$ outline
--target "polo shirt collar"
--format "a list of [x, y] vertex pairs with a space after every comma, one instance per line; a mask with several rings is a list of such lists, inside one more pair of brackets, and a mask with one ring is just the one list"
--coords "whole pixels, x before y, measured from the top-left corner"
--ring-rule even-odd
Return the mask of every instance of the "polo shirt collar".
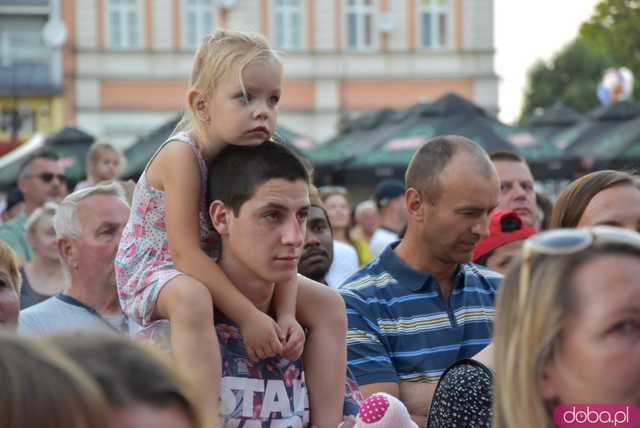
[[[396, 241], [385, 248], [379, 257], [380, 261], [386, 272], [393, 276], [396, 281], [414, 292], [418, 292], [426, 286], [436, 287], [437, 282], [434, 276], [430, 273], [416, 270], [408, 265], [396, 254], [394, 250], [401, 241]], [[463, 266], [458, 263], [453, 275], [454, 288], [464, 288], [466, 276]]]

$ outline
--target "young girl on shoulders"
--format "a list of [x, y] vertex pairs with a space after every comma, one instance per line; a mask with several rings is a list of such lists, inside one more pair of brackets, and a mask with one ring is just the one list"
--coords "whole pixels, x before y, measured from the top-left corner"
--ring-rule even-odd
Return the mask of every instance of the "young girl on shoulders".
[[[119, 298], [126, 313], [144, 327], [155, 319], [168, 319], [171, 324], [171, 345], [177, 366], [187, 377], [194, 389], [206, 428], [220, 427], [218, 403], [221, 376], [220, 349], [213, 325], [214, 306], [239, 326], [248, 355], [255, 360], [277, 355], [290, 359], [300, 358], [303, 348], [312, 425], [335, 428], [342, 418], [346, 363], [346, 317], [341, 299], [304, 277], [276, 285], [274, 299], [274, 319], [256, 308], [229, 280], [216, 263], [210, 252], [217, 240], [208, 220], [205, 193], [207, 186], [207, 165], [227, 144], [257, 145], [271, 138], [275, 130], [282, 82], [282, 64], [262, 35], [222, 30], [204, 39], [195, 56], [187, 98], [187, 113], [178, 128], [182, 130], [168, 139], [150, 160], [135, 189], [129, 221], [123, 233], [116, 259], [116, 273]], [[304, 332], [296, 319], [296, 315], [309, 331], [305, 346]]]

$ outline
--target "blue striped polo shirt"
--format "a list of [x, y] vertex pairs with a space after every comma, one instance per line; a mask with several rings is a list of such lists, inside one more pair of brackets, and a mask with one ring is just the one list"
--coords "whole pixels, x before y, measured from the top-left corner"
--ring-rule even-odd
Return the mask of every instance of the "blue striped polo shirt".
[[398, 243], [386, 247], [379, 257], [350, 277], [340, 289], [347, 308], [348, 324], [347, 342], [349, 366], [359, 384], [408, 381], [437, 382], [445, 369], [459, 359], [471, 357], [491, 342], [495, 298], [498, 285], [502, 279], [501, 275], [471, 263], [459, 264], [454, 275], [453, 288], [446, 303], [435, 278], [431, 274], [414, 270], [403, 262], [393, 250]]

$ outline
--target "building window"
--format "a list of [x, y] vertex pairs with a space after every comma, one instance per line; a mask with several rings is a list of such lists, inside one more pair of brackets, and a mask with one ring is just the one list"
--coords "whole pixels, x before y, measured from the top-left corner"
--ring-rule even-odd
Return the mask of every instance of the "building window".
[[215, 28], [216, 6], [214, 0], [182, 0], [182, 46], [187, 49], [196, 49], [205, 36], [213, 32]]
[[346, 4], [346, 47], [350, 50], [361, 50], [365, 51], [375, 49], [376, 45], [375, 18], [376, 5], [374, 0], [347, 0]]
[[418, 0], [418, 27], [420, 30], [420, 47], [426, 49], [439, 49], [448, 48], [451, 43], [451, 0]]
[[107, 17], [108, 47], [114, 49], [137, 49], [142, 47], [142, 17], [141, 2], [138, 0], [108, 0], [107, 5]]
[[273, 0], [273, 6], [272, 25], [274, 37], [273, 43], [275, 48], [285, 50], [301, 50], [303, 45], [302, 40], [302, 24], [304, 13], [303, 4], [303, 0]]

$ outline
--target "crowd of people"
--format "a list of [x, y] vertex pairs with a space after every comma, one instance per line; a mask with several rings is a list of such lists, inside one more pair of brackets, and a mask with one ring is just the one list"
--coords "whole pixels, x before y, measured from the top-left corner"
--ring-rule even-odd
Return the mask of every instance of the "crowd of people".
[[453, 135], [435, 137], [417, 149], [402, 180], [382, 180], [367, 199], [356, 204], [346, 187], [314, 185], [306, 164], [286, 146], [272, 141], [282, 83], [282, 63], [260, 35], [223, 30], [206, 38], [196, 53], [188, 94], [186, 113], [178, 128], [150, 159], [131, 195], [118, 179], [124, 160], [119, 150], [104, 142], [94, 144], [87, 159], [87, 178], [70, 193], [63, 165], [53, 153], [39, 150], [21, 164], [16, 191], [9, 193], [0, 231], [0, 369], [5, 384], [0, 390], [0, 405], [7, 427], [316, 427], [554, 427], [553, 412], [560, 403], [614, 403], [640, 406], [640, 180], [630, 173], [610, 170], [592, 172], [570, 183], [552, 203], [536, 192], [535, 179], [525, 159], [509, 151], [489, 154], [469, 138]]

